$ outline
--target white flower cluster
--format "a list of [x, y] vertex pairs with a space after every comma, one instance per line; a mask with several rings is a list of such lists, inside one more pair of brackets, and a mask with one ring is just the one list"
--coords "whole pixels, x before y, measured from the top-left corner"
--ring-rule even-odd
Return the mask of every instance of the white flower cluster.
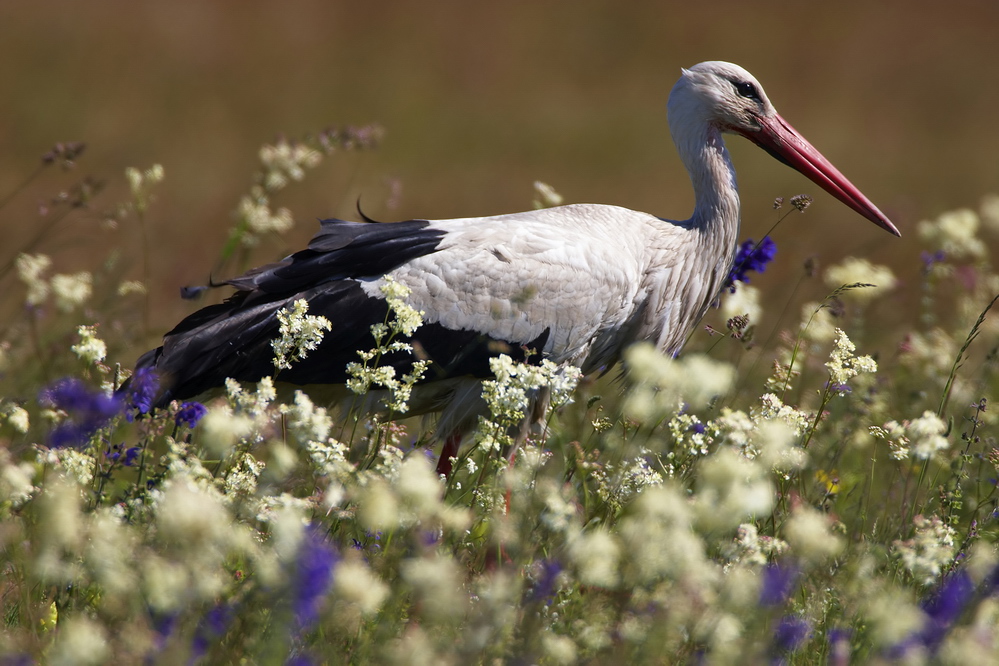
[[826, 283], [830, 288], [837, 289], [845, 285], [860, 284], [873, 285], [865, 288], [845, 290], [841, 293], [845, 297], [863, 304], [891, 290], [896, 285], [896, 279], [890, 268], [880, 265], [875, 265], [865, 259], [853, 257], [848, 257], [840, 264], [829, 267], [826, 271], [824, 277]]
[[292, 142], [282, 139], [274, 145], [263, 145], [259, 152], [259, 157], [264, 169], [263, 185], [269, 191], [279, 190], [286, 186], [290, 180], [295, 181], [302, 181], [305, 176], [305, 169], [317, 167], [322, 161], [322, 154], [314, 149], [302, 143]]
[[81, 341], [77, 344], [72, 346], [71, 349], [76, 355], [88, 365], [96, 365], [104, 361], [107, 353], [107, 348], [105, 342], [96, 335], [96, 326], [89, 326], [81, 325], [76, 329]]
[[144, 172], [132, 166], [125, 169], [125, 176], [132, 194], [134, 207], [140, 214], [145, 211], [152, 199], [151, 191], [153, 186], [163, 181], [164, 177], [163, 165], [155, 164]]
[[293, 304], [291, 309], [283, 308], [278, 311], [280, 337], [271, 341], [274, 356], [273, 363], [277, 371], [290, 368], [292, 363], [303, 359], [320, 344], [326, 331], [332, 330], [332, 324], [326, 317], [308, 315], [308, 302], [304, 299], [298, 299]]
[[50, 293], [54, 295], [57, 308], [63, 312], [71, 312], [87, 301], [92, 296], [92, 274], [86, 271], [70, 274], [57, 274], [48, 280], [43, 275], [51, 266], [51, 259], [45, 255], [19, 254], [15, 263], [19, 278], [27, 288], [26, 303], [30, 306], [39, 306], [47, 299]]
[[914, 518], [915, 534], [911, 539], [894, 541], [894, 549], [906, 569], [916, 580], [925, 585], [930, 585], [940, 577], [943, 571], [953, 560], [956, 549], [955, 543], [956, 531], [950, 526], [944, 523], [938, 516], [926, 517], [919, 515]]
[[896, 460], [904, 460], [910, 457], [920, 460], [932, 459], [937, 453], [948, 449], [950, 445], [949, 440], [943, 435], [947, 430], [947, 424], [932, 411], [926, 410], [920, 418], [899, 422], [892, 420], [881, 426], [872, 426], [868, 429], [871, 435], [888, 443], [892, 458]]
[[729, 364], [717, 361], [705, 355], [691, 354], [674, 360], [662, 354], [652, 344], [640, 343], [627, 348], [624, 355], [629, 376], [634, 382], [626, 400], [625, 409], [629, 416], [642, 421], [651, 421], [676, 410], [681, 403], [686, 403], [693, 409], [699, 409], [708, 405], [712, 399], [729, 391], [734, 381], [735, 369]]
[[535, 209], [541, 209], [563, 205], [563, 197], [551, 186], [541, 181], [534, 181], [533, 186], [535, 191], [536, 197], [532, 202]]
[[350, 376], [346, 383], [347, 387], [356, 394], [362, 395], [368, 392], [372, 386], [380, 386], [389, 390], [390, 396], [386, 402], [386, 408], [397, 413], [408, 412], [408, 404], [414, 385], [420, 381], [431, 364], [430, 360], [418, 360], [413, 362], [411, 371], [397, 379], [395, 366], [383, 366], [378, 363], [384, 355], [394, 352], [412, 352], [414, 347], [410, 343], [395, 339], [399, 335], [410, 337], [423, 322], [423, 312], [417, 310], [405, 302], [411, 291], [408, 287], [395, 281], [391, 276], [386, 276], [380, 289], [385, 296], [389, 310], [388, 322], [376, 323], [370, 327], [376, 346], [369, 351], [357, 351], [363, 363], [352, 362], [347, 365], [347, 372]]
[[242, 236], [242, 244], [249, 246], [255, 245], [258, 241], [260, 235], [270, 232], [283, 233], [291, 229], [294, 225], [294, 220], [290, 211], [286, 208], [281, 208], [276, 211], [272, 210], [268, 198], [259, 192], [259, 196], [245, 196], [241, 199], [236, 211], [237, 219], [244, 223], [249, 232]]
[[861, 373], [876, 373], [878, 364], [869, 355], [855, 356], [856, 347], [843, 330], [836, 329], [836, 340], [829, 361], [825, 364], [829, 372], [832, 390], [845, 394], [847, 382]]
[[985, 258], [987, 251], [985, 244], [978, 236], [980, 221], [976, 212], [970, 209], [959, 209], [942, 213], [936, 220], [926, 220], [919, 222], [917, 229], [920, 239], [930, 246], [943, 251], [948, 258], [977, 260]]

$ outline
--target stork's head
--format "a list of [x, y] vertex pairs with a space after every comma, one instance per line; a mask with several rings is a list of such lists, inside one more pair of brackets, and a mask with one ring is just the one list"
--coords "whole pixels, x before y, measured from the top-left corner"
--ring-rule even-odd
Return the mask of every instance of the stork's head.
[[760, 84], [747, 70], [735, 64], [719, 61], [706, 61], [684, 70], [671, 92], [668, 103], [671, 133], [679, 148], [684, 141], [703, 141], [703, 130], [708, 128], [742, 135], [779, 160], [800, 172], [845, 204], [866, 218], [897, 236], [899, 232], [883, 213], [777, 113]]

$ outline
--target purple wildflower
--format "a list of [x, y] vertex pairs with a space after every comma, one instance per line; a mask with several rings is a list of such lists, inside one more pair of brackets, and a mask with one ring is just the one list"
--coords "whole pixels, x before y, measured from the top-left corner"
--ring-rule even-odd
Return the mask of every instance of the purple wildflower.
[[735, 292], [735, 281], [747, 283], [751, 282], [746, 273], [753, 272], [763, 273], [766, 269], [767, 264], [773, 260], [777, 250], [776, 244], [769, 236], [765, 236], [757, 245], [751, 238], [739, 245], [733, 265], [725, 284], [725, 288], [728, 288], [731, 292]]
[[131, 447], [125, 450], [123, 443], [106, 450], [106, 456], [111, 460], [115, 462], [120, 462], [125, 466], [133, 466], [141, 451], [140, 447]]
[[93, 434], [120, 412], [122, 407], [121, 400], [116, 396], [109, 396], [100, 391], [95, 391], [78, 379], [67, 377], [42, 390], [39, 396], [39, 403], [66, 412], [69, 417], [49, 434], [50, 445], [56, 448], [85, 445]]
[[320, 530], [311, 526], [307, 531], [299, 550], [292, 590], [293, 595], [292, 599], [293, 609], [299, 629], [304, 630], [309, 628], [317, 621], [323, 601], [333, 582], [333, 573], [338, 560], [337, 554], [333, 546], [324, 539]]
[[782, 566], [778, 564], [770, 564], [764, 569], [759, 602], [761, 606], [779, 606], [784, 604], [790, 596], [795, 586], [799, 573], [796, 567], [790, 566]]
[[175, 417], [175, 422], [178, 427], [185, 424], [190, 428], [194, 428], [197, 424], [207, 413], [207, 408], [202, 404], [198, 402], [183, 402]]
[[198, 660], [207, 653], [213, 642], [217, 643], [226, 634], [233, 615], [233, 608], [227, 605], [220, 605], [208, 611], [196, 629], [192, 642], [192, 662]]
[[558, 576], [562, 572], [563, 568], [557, 560], [545, 559], [534, 564], [538, 573], [537, 578], [529, 596], [529, 601], [535, 602], [550, 599], [554, 593]]
[[811, 634], [811, 626], [808, 621], [803, 618], [791, 616], [785, 616], [779, 622], [774, 635], [774, 644], [780, 651], [792, 652], [796, 650], [808, 639]]
[[936, 593], [921, 603], [922, 608], [928, 617], [926, 624], [920, 633], [921, 642], [933, 650], [939, 647], [947, 633], [963, 612], [975, 593], [975, 587], [968, 573], [961, 569], [946, 578]]
[[923, 263], [923, 273], [928, 274], [936, 263], [940, 263], [946, 260], [946, 254], [943, 250], [939, 250], [933, 253], [924, 250], [921, 254], [921, 258]]
[[698, 422], [693, 424], [687, 430], [696, 434], [704, 434], [706, 429], [703, 423]]
[[159, 387], [159, 377], [153, 368], [145, 367], [137, 369], [131, 378], [126, 393], [126, 402], [127, 406], [126, 419], [130, 422], [134, 420], [136, 414], [143, 415], [150, 413]]

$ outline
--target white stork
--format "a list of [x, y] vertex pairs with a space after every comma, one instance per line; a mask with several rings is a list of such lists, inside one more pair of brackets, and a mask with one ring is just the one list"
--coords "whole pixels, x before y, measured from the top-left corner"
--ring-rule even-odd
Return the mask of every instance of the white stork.
[[[411, 401], [411, 414], [442, 411], [436, 435], [446, 442], [438, 470], [448, 473], [461, 436], [473, 425], [481, 408], [480, 381], [490, 375], [488, 360], [500, 347], [523, 359], [523, 349], [533, 349], [557, 364], [574, 364], [586, 374], [614, 363], [630, 343], [650, 340], [664, 353], [675, 354], [720, 291], [733, 263], [741, 217], [735, 174], [721, 134], [740, 134], [804, 175], [858, 213], [895, 235], [900, 234], [887, 217], [779, 115], [754, 77], [738, 65], [714, 61], [684, 69], [668, 98], [669, 130], [694, 187], [696, 205], [690, 219], [675, 221], [611, 205], [579, 204], [507, 215], [434, 221], [418, 220], [382, 224], [327, 220], [305, 250], [226, 282], [238, 291], [225, 302], [195, 312], [166, 334], [162, 346], [140, 357], [137, 368], [154, 368], [164, 381], [157, 404], [195, 396], [232, 378], [249, 382], [273, 374], [271, 341], [279, 334], [275, 313], [301, 298], [310, 302], [310, 313], [326, 315], [334, 326], [308, 358], [281, 372], [278, 380], [298, 386], [344, 384], [346, 363], [357, 360], [356, 351], [372, 348], [370, 325], [386, 320], [387, 306], [381, 287], [388, 276], [411, 289], [409, 304], [425, 313], [425, 323], [412, 337], [434, 364]], [[401, 374], [411, 368], [412, 355], [401, 353], [383, 359]]]

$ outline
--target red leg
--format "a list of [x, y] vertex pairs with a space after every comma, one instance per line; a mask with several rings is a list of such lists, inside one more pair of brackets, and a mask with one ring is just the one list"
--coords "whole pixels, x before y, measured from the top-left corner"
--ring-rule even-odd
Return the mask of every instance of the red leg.
[[462, 438], [459, 433], [453, 433], [446, 438], [443, 446], [440, 458], [438, 462], [436, 470], [439, 475], [443, 475], [448, 478], [452, 471], [452, 465], [451, 458], [457, 456]]

